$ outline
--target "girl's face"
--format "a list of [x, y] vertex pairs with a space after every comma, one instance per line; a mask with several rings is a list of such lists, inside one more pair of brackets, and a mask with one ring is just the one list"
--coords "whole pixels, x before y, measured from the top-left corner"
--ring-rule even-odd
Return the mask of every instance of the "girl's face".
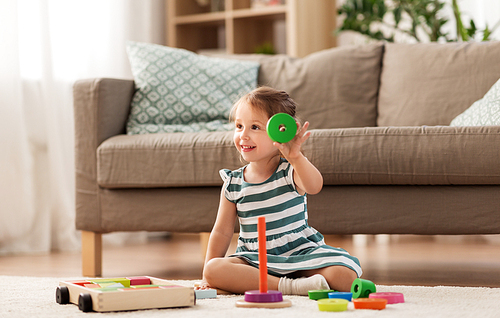
[[235, 123], [234, 140], [235, 146], [241, 154], [244, 160], [248, 162], [267, 161], [271, 158], [279, 154], [278, 149], [273, 145], [273, 141], [267, 136], [266, 127], [269, 117], [262, 111], [256, 109], [247, 103], [243, 103], [238, 106], [234, 116]]

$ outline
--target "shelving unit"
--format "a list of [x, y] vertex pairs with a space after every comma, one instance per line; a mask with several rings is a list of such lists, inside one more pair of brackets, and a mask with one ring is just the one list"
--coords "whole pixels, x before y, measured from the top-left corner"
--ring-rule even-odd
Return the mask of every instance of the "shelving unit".
[[[286, 54], [297, 57], [301, 57], [317, 51], [335, 46], [336, 42], [333, 32], [336, 27], [336, 9], [335, 0], [286, 0], [285, 4], [262, 7], [252, 8], [251, 0], [224, 0], [225, 11], [210, 12], [210, 6], [201, 6], [194, 0], [167, 0], [167, 42], [169, 46], [183, 48], [193, 51], [209, 49], [224, 49], [225, 53], [231, 54], [238, 53], [254, 53], [255, 49], [265, 43], [275, 43], [279, 40], [286, 42]], [[280, 22], [285, 24], [284, 39], [276, 39], [275, 24]]]

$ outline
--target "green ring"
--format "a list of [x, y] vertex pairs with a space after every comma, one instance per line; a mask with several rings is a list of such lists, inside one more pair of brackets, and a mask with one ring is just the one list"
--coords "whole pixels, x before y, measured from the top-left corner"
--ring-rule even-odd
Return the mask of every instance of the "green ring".
[[309, 290], [308, 293], [309, 298], [313, 300], [324, 299], [328, 299], [329, 297], [328, 293], [335, 292], [335, 290]]
[[368, 298], [370, 293], [375, 293], [376, 291], [376, 287], [374, 283], [368, 280], [357, 278], [353, 281], [353, 283], [351, 287], [351, 291], [353, 295], [352, 299], [363, 298]]
[[[274, 141], [280, 143], [286, 143], [292, 140], [295, 136], [297, 132], [297, 123], [293, 117], [285, 113], [277, 113], [268, 120], [267, 127], [267, 132], [269, 137]], [[280, 127], [284, 127], [284, 131], [280, 131]]]

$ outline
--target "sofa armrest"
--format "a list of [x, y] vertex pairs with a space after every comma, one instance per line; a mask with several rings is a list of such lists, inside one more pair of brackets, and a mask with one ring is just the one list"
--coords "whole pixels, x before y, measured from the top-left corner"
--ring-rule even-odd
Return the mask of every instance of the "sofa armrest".
[[97, 183], [97, 173], [96, 150], [103, 141], [113, 136], [125, 133], [125, 127], [130, 108], [130, 104], [135, 88], [133, 80], [99, 78], [76, 81], [73, 88], [75, 132], [75, 151], [76, 215], [76, 229], [97, 232], [102, 232], [99, 201], [99, 187]]

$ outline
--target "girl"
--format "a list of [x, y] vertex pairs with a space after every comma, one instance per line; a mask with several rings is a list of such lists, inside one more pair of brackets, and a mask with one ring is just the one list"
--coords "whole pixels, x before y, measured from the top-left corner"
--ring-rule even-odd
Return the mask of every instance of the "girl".
[[[323, 236], [307, 223], [306, 193], [315, 194], [322, 190], [323, 180], [322, 175], [301, 152], [301, 145], [309, 138], [308, 121], [302, 126], [297, 122], [298, 131], [296, 137], [291, 141], [285, 144], [274, 142], [268, 137], [266, 130], [267, 121], [273, 114], [284, 112], [295, 118], [296, 104], [285, 91], [278, 91], [268, 87], [261, 87], [240, 98], [231, 111], [231, 119], [235, 122], [234, 144], [248, 165], [234, 171], [224, 169], [219, 172], [224, 181], [217, 218], [210, 236], [203, 274], [203, 281], [199, 288], [216, 288], [241, 294], [248, 290], [259, 290], [257, 226], [257, 217], [265, 215], [268, 262], [268, 285], [270, 290], [279, 290], [284, 294], [307, 295], [308, 290], [333, 289], [340, 291], [349, 291], [353, 280], [362, 273], [358, 260], [348, 254], [345, 250], [325, 245]], [[237, 216], [240, 223], [240, 233], [236, 254], [224, 258], [231, 241]]]

